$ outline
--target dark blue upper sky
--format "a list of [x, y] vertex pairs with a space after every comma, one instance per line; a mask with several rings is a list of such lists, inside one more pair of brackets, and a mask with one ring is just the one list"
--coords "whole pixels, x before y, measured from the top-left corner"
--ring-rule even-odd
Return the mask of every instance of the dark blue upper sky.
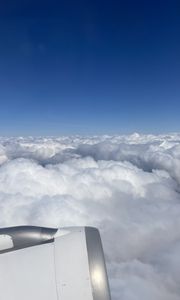
[[3, 0], [0, 5], [0, 135], [14, 135], [33, 134], [40, 135], [77, 134], [126, 133], [135, 131], [144, 132], [157, 132], [180, 131], [179, 115], [180, 111], [180, 2], [172, 0], [157, 1], [111, 0], [107, 1], [89, 0], [30, 1]]

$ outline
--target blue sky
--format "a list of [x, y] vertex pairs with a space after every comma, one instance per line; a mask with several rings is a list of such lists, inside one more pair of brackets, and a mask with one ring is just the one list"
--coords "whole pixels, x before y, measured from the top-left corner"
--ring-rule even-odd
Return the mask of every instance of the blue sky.
[[5, 1], [1, 3], [0, 18], [0, 135], [30, 135], [87, 134], [143, 132], [167, 132], [180, 130], [179, 114], [180, 108], [180, 6], [179, 1], [113, 1], [84, 0], [80, 1]]

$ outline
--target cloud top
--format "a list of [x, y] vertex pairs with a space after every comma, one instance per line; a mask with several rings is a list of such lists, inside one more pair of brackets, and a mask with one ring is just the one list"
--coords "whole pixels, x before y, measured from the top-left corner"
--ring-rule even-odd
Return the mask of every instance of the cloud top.
[[180, 134], [162, 135], [140, 135], [136, 133], [128, 136], [110, 136], [43, 138], [32, 138], [0, 138], [0, 226], [9, 226], [25, 224], [60, 227], [65, 226], [82, 225], [97, 226], [101, 232], [107, 260], [113, 300], [137, 300], [141, 299], [154, 300], [176, 300], [180, 299], [180, 199]]

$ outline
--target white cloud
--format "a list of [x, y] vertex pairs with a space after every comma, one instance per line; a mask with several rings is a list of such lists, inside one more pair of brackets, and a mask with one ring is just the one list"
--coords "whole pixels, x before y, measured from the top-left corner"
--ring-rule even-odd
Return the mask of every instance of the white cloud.
[[160, 136], [134, 134], [130, 136], [74, 137], [50, 138], [0, 138], [0, 227], [24, 224], [59, 227], [64, 226], [82, 225], [97, 226], [101, 231], [108, 264], [113, 300], [134, 300], [138, 299], [157, 300], [180, 300], [180, 217], [180, 135], [176, 134]]

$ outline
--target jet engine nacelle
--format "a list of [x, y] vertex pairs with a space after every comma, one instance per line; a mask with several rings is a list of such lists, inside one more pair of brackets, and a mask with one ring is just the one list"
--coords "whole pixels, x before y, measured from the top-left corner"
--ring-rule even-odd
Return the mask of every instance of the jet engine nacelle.
[[90, 227], [79, 227], [55, 229], [28, 226], [5, 228], [0, 229], [0, 291], [2, 300], [97, 300], [110, 300], [110, 294], [104, 256], [100, 236], [98, 230]]

